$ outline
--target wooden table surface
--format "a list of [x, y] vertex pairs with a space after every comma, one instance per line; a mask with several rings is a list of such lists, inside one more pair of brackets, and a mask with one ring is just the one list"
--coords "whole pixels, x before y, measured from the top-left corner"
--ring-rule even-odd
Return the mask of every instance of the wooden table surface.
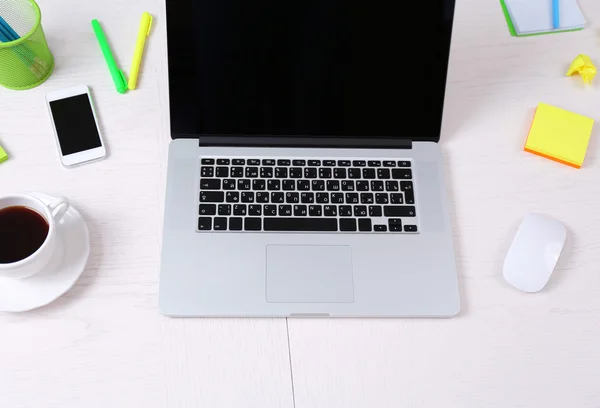
[[[56, 69], [49, 81], [34, 90], [17, 92], [0, 88], [0, 142], [11, 158], [0, 166], [0, 193], [38, 191], [67, 196], [84, 215], [91, 230], [92, 250], [88, 267], [72, 290], [49, 306], [24, 314], [0, 314], [0, 408], [208, 407], [307, 408], [557, 407], [600, 408], [600, 126], [594, 130], [584, 166], [578, 170], [523, 152], [523, 144], [537, 103], [545, 102], [600, 120], [600, 78], [591, 86], [584, 87], [580, 78], [564, 77], [571, 60], [583, 52], [600, 64], [600, 1], [579, 0], [589, 23], [585, 31], [527, 38], [510, 38], [498, 0], [458, 0], [442, 142], [452, 207], [463, 312], [454, 319], [172, 319], [161, 316], [157, 308], [157, 283], [169, 132], [165, 13], [163, 0], [54, 1], [40, 0], [45, 31], [56, 60]], [[559, 218], [568, 228], [568, 245], [548, 286], [537, 295], [524, 294], [508, 286], [500, 276], [503, 258], [522, 216], [535, 210]], [[109, 151], [108, 160], [69, 171], [60, 166], [44, 100], [46, 92], [80, 84], [91, 86]], [[123, 96], [116, 93], [90, 26], [90, 19], [99, 18], [106, 30], [119, 63], [128, 71], [141, 12], [150, 11], [156, 18], [138, 89]], [[416, 69], [427, 62], [427, 49], [420, 55], [405, 56]]]

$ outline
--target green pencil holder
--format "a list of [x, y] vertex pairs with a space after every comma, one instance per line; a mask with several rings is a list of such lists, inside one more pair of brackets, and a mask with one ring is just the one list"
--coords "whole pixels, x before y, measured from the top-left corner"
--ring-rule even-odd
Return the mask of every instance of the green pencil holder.
[[41, 23], [41, 13], [37, 4], [32, 0], [0, 0], [0, 85], [10, 89], [19, 90], [31, 89], [43, 83], [50, 75], [54, 67], [54, 59], [48, 47]]

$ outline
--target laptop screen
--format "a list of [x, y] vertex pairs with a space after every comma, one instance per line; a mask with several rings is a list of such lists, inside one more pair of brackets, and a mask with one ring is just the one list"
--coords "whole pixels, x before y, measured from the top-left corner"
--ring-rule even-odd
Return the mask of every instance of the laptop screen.
[[312, 0], [296, 1], [274, 0], [167, 0], [171, 125], [173, 138], [203, 135], [273, 135], [280, 136], [409, 138], [415, 140], [439, 140], [455, 0], [405, 1]]

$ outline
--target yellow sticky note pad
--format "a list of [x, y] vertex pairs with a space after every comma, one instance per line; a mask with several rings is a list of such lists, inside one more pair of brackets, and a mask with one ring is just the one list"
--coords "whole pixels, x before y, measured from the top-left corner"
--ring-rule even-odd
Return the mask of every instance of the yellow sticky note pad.
[[577, 168], [582, 166], [594, 123], [593, 119], [552, 106], [540, 103], [537, 108], [530, 132], [525, 145], [525, 151]]

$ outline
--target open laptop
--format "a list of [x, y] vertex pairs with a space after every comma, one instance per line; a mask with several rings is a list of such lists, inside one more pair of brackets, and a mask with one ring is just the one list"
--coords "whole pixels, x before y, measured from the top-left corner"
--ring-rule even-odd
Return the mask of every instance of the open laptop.
[[173, 140], [170, 145], [159, 294], [160, 311], [168, 316], [308, 316], [439, 317], [456, 315], [460, 306], [447, 196], [439, 142], [455, 0], [420, 2], [329, 0], [290, 2], [275, 0], [167, 0], [171, 130]]

